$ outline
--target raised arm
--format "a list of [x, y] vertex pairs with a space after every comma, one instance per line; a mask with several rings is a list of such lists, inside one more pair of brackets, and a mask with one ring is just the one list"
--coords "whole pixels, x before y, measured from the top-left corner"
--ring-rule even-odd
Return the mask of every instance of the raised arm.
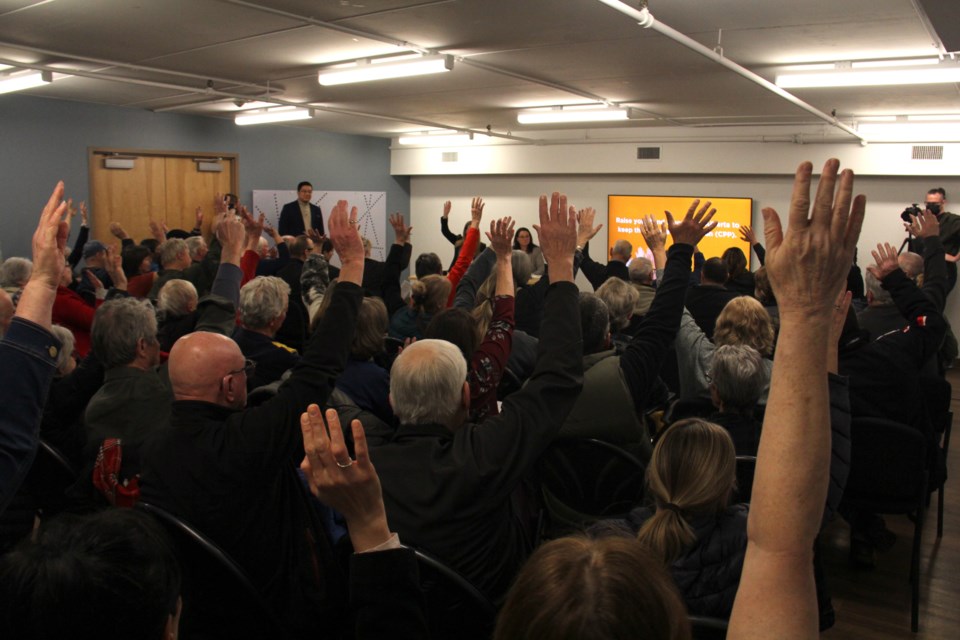
[[727, 635], [732, 639], [753, 638], [816, 638], [818, 633], [817, 605], [812, 567], [813, 541], [820, 527], [827, 492], [830, 458], [830, 435], [827, 380], [828, 356], [832, 314], [838, 292], [844, 285], [863, 220], [865, 197], [852, 198], [853, 174], [847, 169], [838, 176], [839, 162], [831, 158], [824, 166], [811, 212], [810, 193], [812, 164], [802, 163], [796, 173], [786, 233], [775, 210], [763, 209], [768, 267], [771, 284], [780, 306], [781, 327], [759, 452], [748, 527], [748, 548]]
[[479, 226], [482, 219], [484, 204], [482, 198], [474, 197], [471, 204], [471, 222], [456, 262], [449, 272], [447, 277], [451, 284], [451, 293], [447, 302], [447, 306], [452, 306], [457, 286], [460, 280], [466, 272], [475, 255], [480, 237]]
[[741, 239], [747, 242], [756, 254], [762, 267], [764, 265], [766, 253], [763, 246], [758, 241], [755, 234], [750, 226], [742, 225], [739, 229]]
[[449, 222], [448, 218], [451, 208], [451, 201], [446, 201], [443, 206], [443, 213], [441, 219], [441, 233], [451, 244], [455, 244], [462, 239], [459, 235], [452, 233], [449, 228]]
[[920, 216], [911, 216], [910, 232], [922, 240], [924, 264], [924, 273], [922, 290], [934, 303], [939, 311], [943, 311], [948, 291], [948, 281], [945, 256], [943, 245], [940, 239], [940, 227], [938, 219], [928, 211], [923, 211]]

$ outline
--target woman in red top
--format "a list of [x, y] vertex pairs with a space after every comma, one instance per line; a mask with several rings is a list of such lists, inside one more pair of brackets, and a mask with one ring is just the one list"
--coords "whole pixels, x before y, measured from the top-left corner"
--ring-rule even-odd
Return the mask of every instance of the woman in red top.
[[[87, 271], [84, 276], [91, 279], [98, 292], [96, 303], [93, 307], [86, 302], [84, 298], [68, 287], [73, 281], [73, 272], [68, 262], [64, 264], [52, 311], [52, 322], [70, 330], [75, 338], [75, 350], [78, 358], [85, 358], [91, 347], [90, 333], [96, 309], [103, 301], [99, 293], [103, 288], [97, 277]], [[107, 248], [107, 269], [116, 289], [126, 291], [127, 279], [120, 265], [120, 257], [113, 246]]]

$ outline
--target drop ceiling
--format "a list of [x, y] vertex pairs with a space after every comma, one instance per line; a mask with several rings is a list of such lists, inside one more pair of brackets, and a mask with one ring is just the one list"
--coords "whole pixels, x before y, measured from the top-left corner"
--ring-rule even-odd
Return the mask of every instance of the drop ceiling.
[[[593, 136], [606, 139], [641, 139], [665, 130], [709, 131], [714, 138], [735, 127], [780, 133], [822, 131], [839, 139], [857, 140], [776, 95], [595, 0], [45, 0], [0, 0], [0, 63], [58, 72], [54, 83], [24, 92], [28, 95], [233, 119], [240, 103], [265, 100], [314, 106], [314, 119], [285, 125], [385, 137], [439, 126], [538, 141], [554, 136]], [[783, 65], [950, 54], [947, 45], [960, 47], [960, 18], [955, 0], [649, 0], [649, 10], [657, 19], [770, 81]], [[817, 109], [851, 125], [864, 116], [960, 113], [960, 86], [951, 84], [847, 89], [795, 89], [792, 93]], [[320, 87], [316, 74], [323, 65], [413, 51], [432, 51], [456, 56], [452, 73], [331, 87]], [[601, 100], [639, 109], [641, 119], [583, 129], [583, 124], [564, 128], [517, 124], [518, 108], [591, 102]]]

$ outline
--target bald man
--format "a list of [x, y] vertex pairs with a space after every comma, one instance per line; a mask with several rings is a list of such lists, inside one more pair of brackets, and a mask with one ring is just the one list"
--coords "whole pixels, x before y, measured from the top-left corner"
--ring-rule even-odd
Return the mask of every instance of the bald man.
[[15, 311], [13, 303], [8, 293], [4, 290], [0, 288], [0, 338], [2, 338], [6, 333], [12, 320]]
[[[244, 409], [248, 376], [253, 372], [236, 343], [220, 335], [194, 333], [179, 339], [170, 352], [169, 370], [174, 396], [170, 429], [161, 432], [144, 453], [141, 483], [142, 500], [172, 512], [203, 532], [242, 566], [285, 627], [283, 637], [313, 637], [319, 629], [346, 621], [348, 589], [336, 580], [341, 574], [313, 507], [303, 500], [303, 487], [292, 466], [305, 457], [299, 417], [310, 403], [324, 404], [347, 361], [356, 318], [362, 298], [363, 248], [353, 218], [348, 222], [345, 202], [341, 202], [330, 216], [330, 234], [343, 264], [340, 281], [329, 307], [302, 356], [275, 397], [254, 408]], [[333, 629], [329, 635], [337, 638], [341, 629]]]

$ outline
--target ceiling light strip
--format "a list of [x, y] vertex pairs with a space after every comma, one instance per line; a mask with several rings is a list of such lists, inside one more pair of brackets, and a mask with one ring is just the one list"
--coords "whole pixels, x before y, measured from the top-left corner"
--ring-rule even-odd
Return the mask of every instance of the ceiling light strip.
[[235, 123], [240, 126], [303, 120], [309, 119], [313, 117], [313, 110], [306, 108], [280, 107], [275, 109], [269, 109], [259, 110], [248, 113], [240, 113], [235, 116]]
[[353, 83], [427, 75], [447, 72], [453, 69], [454, 61], [452, 55], [430, 55], [411, 60], [392, 62], [373, 63], [367, 60], [359, 61], [348, 67], [337, 67], [321, 70], [318, 75], [319, 84], [326, 86], [332, 86]]

